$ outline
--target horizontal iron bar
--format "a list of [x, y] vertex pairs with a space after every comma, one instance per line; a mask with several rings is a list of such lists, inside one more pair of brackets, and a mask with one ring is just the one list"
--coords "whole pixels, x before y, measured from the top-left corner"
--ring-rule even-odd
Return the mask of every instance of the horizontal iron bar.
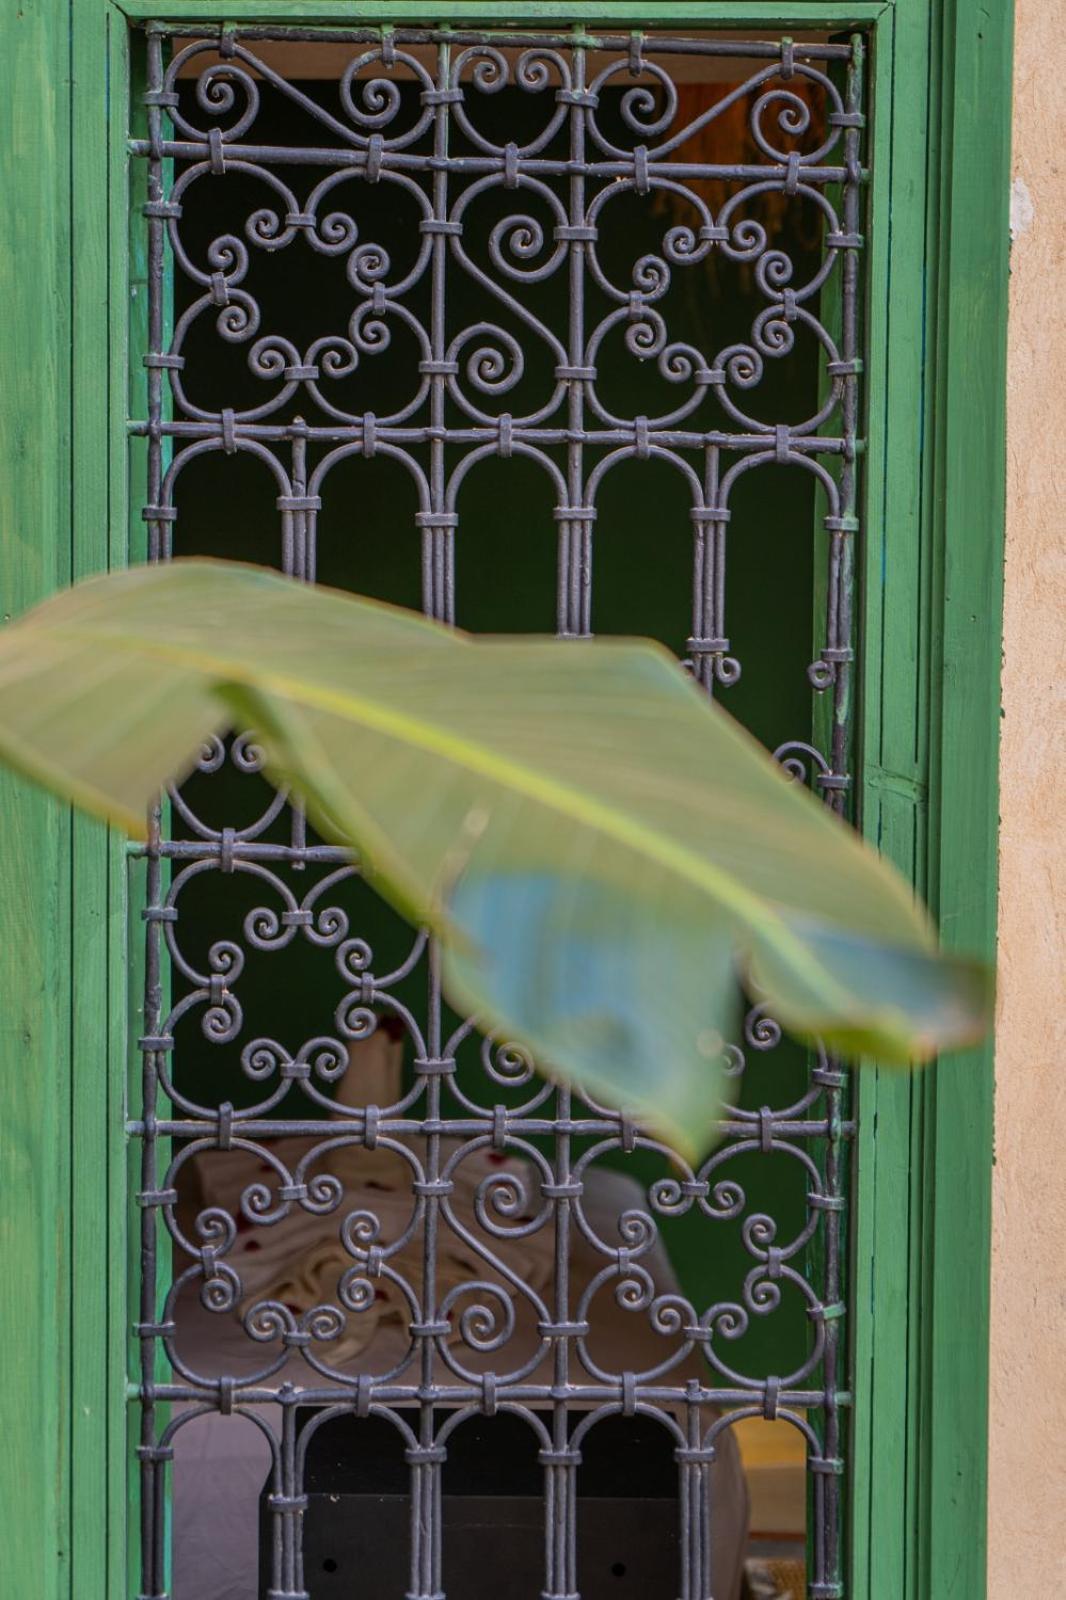
[[[314, 864], [357, 864], [353, 851], [338, 846], [295, 846], [256, 841], [238, 841], [233, 842], [232, 852], [234, 859], [282, 861], [295, 865]], [[160, 840], [155, 846], [131, 839], [126, 846], [127, 854], [135, 858], [155, 858], [199, 860], [220, 856], [222, 841], [176, 841]]]
[[[745, 434], [714, 430], [695, 432], [670, 429], [657, 430], [649, 424], [648, 442], [674, 448], [697, 450], [712, 446], [727, 450], [750, 451], [774, 449], [775, 431]], [[312, 426], [301, 421], [296, 424], [235, 423], [232, 436], [276, 442], [296, 437], [327, 442], [361, 441], [364, 437], [364, 423]], [[391, 427], [374, 420], [375, 439], [381, 442], [417, 444], [439, 440], [451, 445], [494, 443], [500, 438], [497, 427]], [[637, 437], [634, 428], [576, 429], [514, 426], [511, 433], [512, 440], [545, 446], [571, 444], [607, 445], [634, 443]], [[152, 423], [135, 418], [126, 424], [131, 437], [212, 438], [220, 433], [221, 421], [185, 421]], [[843, 438], [789, 433], [789, 450], [815, 454], [841, 454], [849, 447], [861, 453], [864, 441], [848, 441]]]
[[[509, 1401], [531, 1404], [591, 1404], [616, 1402], [623, 1399], [623, 1386], [608, 1384], [555, 1385], [511, 1384], [500, 1382], [496, 1389], [497, 1404]], [[750, 1405], [760, 1404], [764, 1388], [637, 1385], [641, 1402], [663, 1406], [691, 1403], [701, 1406]], [[458, 1384], [450, 1385], [373, 1384], [372, 1403], [395, 1405], [482, 1405], [484, 1392], [481, 1386]], [[278, 1404], [287, 1406], [355, 1403], [355, 1378], [350, 1386], [287, 1387], [284, 1391], [262, 1387], [242, 1389], [239, 1380], [234, 1376], [233, 1399], [236, 1405]], [[206, 1382], [202, 1387], [189, 1384], [129, 1384], [126, 1398], [147, 1403], [202, 1401], [217, 1396], [217, 1383]], [[830, 1394], [814, 1389], [779, 1390], [776, 1400], [780, 1408], [819, 1408], [831, 1403], [844, 1408], [852, 1404], [852, 1392], [845, 1390]]]
[[[234, 1113], [231, 1124], [233, 1138], [268, 1139], [272, 1136], [340, 1138], [356, 1135], [361, 1130], [359, 1117], [329, 1119], [285, 1119], [283, 1123], [269, 1119], [241, 1120], [239, 1113]], [[493, 1117], [381, 1118], [377, 1125], [378, 1136], [429, 1135], [470, 1138], [480, 1135], [492, 1136], [497, 1128]], [[569, 1119], [518, 1117], [506, 1121], [507, 1136], [562, 1135], [585, 1136], [621, 1136], [619, 1121], [594, 1117]], [[204, 1119], [159, 1119], [153, 1120], [152, 1137], [215, 1138], [218, 1130], [216, 1121]], [[828, 1119], [770, 1119], [772, 1135], [809, 1138], [826, 1138], [831, 1132]], [[759, 1138], [760, 1123], [758, 1113], [751, 1113], [751, 1120], [741, 1117], [722, 1121], [717, 1125], [722, 1135]], [[125, 1123], [128, 1137], [145, 1138], [145, 1122], [132, 1118]], [[842, 1119], [832, 1130], [844, 1137], [853, 1138], [856, 1124]]]
[[[365, 168], [368, 152], [363, 148], [259, 145], [252, 143], [225, 143], [222, 147], [227, 164], [250, 163], [261, 164]], [[648, 179], [751, 181], [788, 180], [789, 168], [781, 162], [725, 164], [647, 160]], [[380, 159], [381, 171], [445, 172], [464, 177], [505, 172], [504, 158], [485, 155], [452, 156], [412, 155], [386, 149]], [[602, 178], [632, 177], [635, 163], [625, 160], [575, 162], [565, 159], [533, 157], [518, 160], [518, 175]], [[138, 157], [209, 162], [212, 148], [205, 140], [163, 140], [155, 147], [148, 139], [129, 139], [129, 153]], [[845, 182], [849, 176], [847, 168], [838, 165], [812, 166], [800, 167], [801, 176], [816, 185]], [[855, 175], [865, 182], [868, 175], [865, 168]]]
[[[324, 25], [314, 26], [256, 21], [241, 24], [239, 17], [226, 19], [226, 25], [243, 41], [380, 44], [385, 30], [395, 45], [447, 44], [460, 46], [490, 44], [498, 48], [542, 48], [612, 52], [628, 50], [633, 33], [587, 32], [576, 19], [573, 29], [548, 31], [533, 27], [526, 30], [490, 26], [461, 28], [388, 26], [388, 18], [398, 11], [395, 5], [384, 12], [382, 25], [343, 27]], [[776, 60], [781, 54], [780, 43], [766, 40], [668, 35], [646, 32], [650, 18], [645, 5], [640, 19], [643, 55], [683, 55]], [[147, 21], [145, 32], [171, 38], [210, 39], [220, 30], [217, 21]], [[852, 50], [850, 44], [795, 41], [794, 59], [827, 62], [851, 60]], [[693, 17], [693, 26], [716, 20], [705, 15]], [[520, 8], [508, 7], [512, 18]], [[129, 15], [142, 8], [126, 7]], [[875, 7], [861, 8], [869, 15]], [[576, 8], [568, 7], [571, 17]]]

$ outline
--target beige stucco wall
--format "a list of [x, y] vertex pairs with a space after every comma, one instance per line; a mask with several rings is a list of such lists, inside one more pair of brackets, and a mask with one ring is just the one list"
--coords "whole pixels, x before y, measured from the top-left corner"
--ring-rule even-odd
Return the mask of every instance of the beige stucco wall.
[[1008, 501], [1001, 777], [1000, 941], [993, 1237], [989, 1600], [1066, 1596], [1066, 1157], [1066, 294], [1066, 13], [1061, 0], [1017, 0], [1013, 175], [1014, 234], [1009, 335]]

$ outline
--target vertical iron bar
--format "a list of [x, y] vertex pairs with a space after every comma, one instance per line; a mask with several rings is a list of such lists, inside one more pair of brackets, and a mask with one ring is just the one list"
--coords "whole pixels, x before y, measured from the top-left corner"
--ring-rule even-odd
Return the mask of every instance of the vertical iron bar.
[[[142, 1587], [144, 1600], [165, 1600], [166, 1581], [164, 1466], [157, 1440], [157, 1411], [154, 1399], [158, 1350], [158, 1154], [154, 1127], [157, 1114], [163, 995], [161, 973], [161, 925], [151, 912], [161, 904], [162, 870], [160, 851], [161, 807], [156, 803], [150, 813], [147, 855], [147, 909], [141, 1114], [145, 1130], [142, 1148], [141, 1191], [140, 1377], [142, 1389], [141, 1440], [142, 1481], [141, 1536]], [[148, 349], [146, 353], [148, 422], [147, 517], [149, 525], [149, 560], [158, 561], [167, 556], [167, 523], [160, 517], [163, 470], [163, 369], [160, 362], [164, 347], [164, 221], [160, 210], [164, 197], [162, 135], [163, 39], [153, 30], [147, 37], [147, 92], [145, 96], [149, 145], [146, 217], [148, 236]]]
[[[283, 521], [291, 527], [291, 533], [283, 539], [284, 557], [291, 557], [292, 565], [282, 569], [305, 582], [314, 582], [313, 559], [309, 522], [313, 513], [304, 505], [297, 504], [291, 509], [283, 509]], [[296, 416], [292, 425], [292, 499], [298, 502], [307, 499], [307, 429], [303, 417]], [[290, 841], [294, 851], [302, 852], [307, 843], [305, 807], [298, 798], [290, 803]], [[304, 862], [298, 858], [292, 863], [294, 871], [304, 871]]]
[[[844, 450], [840, 489], [842, 527], [834, 536], [834, 547], [843, 540], [838, 569], [837, 644], [841, 655], [835, 664], [831, 767], [835, 775], [849, 775], [852, 722], [854, 544], [859, 532], [856, 479], [859, 402], [858, 294], [862, 172], [860, 163], [864, 58], [864, 41], [858, 33], [851, 38], [851, 55], [846, 69], [844, 148], [847, 173], [844, 188], [844, 228], [847, 239], [842, 262], [842, 427]], [[842, 1443], [838, 1400], [842, 1361], [840, 1316], [844, 1310], [841, 1251], [843, 1194], [847, 1168], [840, 1136], [847, 1079], [838, 1062], [831, 1059], [821, 1077], [825, 1098], [828, 1134], [824, 1170], [825, 1190], [828, 1202], [821, 1219], [824, 1236], [824, 1277], [822, 1295], [825, 1348], [823, 1367], [825, 1396], [822, 1459], [814, 1476], [816, 1501], [821, 1501], [821, 1588], [812, 1590], [813, 1600], [838, 1600], [843, 1595], [841, 1505]], [[847, 788], [830, 789], [827, 800], [843, 812], [847, 801]]]

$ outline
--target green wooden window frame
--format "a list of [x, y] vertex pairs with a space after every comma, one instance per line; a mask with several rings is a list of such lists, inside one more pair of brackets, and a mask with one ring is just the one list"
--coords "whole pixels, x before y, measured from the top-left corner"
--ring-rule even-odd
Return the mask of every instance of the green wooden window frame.
[[[0, 187], [7, 197], [0, 260], [0, 584], [5, 614], [17, 612], [62, 584], [128, 558], [126, 436], [129, 304], [144, 292], [128, 239], [128, 24], [152, 16], [214, 20], [406, 19], [865, 29], [873, 75], [868, 283], [869, 451], [865, 465], [865, 684], [861, 726], [864, 828], [931, 900], [948, 946], [995, 956], [998, 698], [1003, 524], [1007, 227], [1012, 21], [1009, 0], [598, 0], [392, 0], [9, 0], [0, 17]], [[3, 1590], [35, 1600], [115, 1600], [135, 1592], [127, 1577], [126, 1289], [125, 1044], [136, 993], [127, 993], [126, 856], [120, 840], [1, 773], [0, 968], [0, 1344], [5, 1360], [0, 1438]], [[861, 1077], [852, 1272], [855, 1417], [851, 1451], [848, 1596], [855, 1600], [973, 1600], [984, 1593], [992, 1054], [989, 1041], [919, 1077], [870, 1071]]]

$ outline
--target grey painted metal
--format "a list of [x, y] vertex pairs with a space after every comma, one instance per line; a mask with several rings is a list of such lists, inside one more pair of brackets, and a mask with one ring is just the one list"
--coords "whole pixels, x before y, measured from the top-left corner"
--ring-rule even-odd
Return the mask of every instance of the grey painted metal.
[[[694, 570], [689, 668], [710, 693], [731, 686], [741, 673], [727, 633], [725, 580], [731, 491], [745, 472], [781, 463], [814, 474], [824, 498], [827, 560], [824, 642], [808, 678], [833, 701], [828, 750], [798, 738], [776, 754], [838, 810], [846, 808], [853, 662], [852, 607], [860, 380], [861, 45], [735, 39], [376, 28], [335, 30], [352, 53], [330, 112], [256, 56], [257, 40], [332, 38], [320, 29], [148, 26], [147, 138], [130, 144], [148, 166], [148, 410], [130, 431], [147, 442], [150, 559], [170, 557], [179, 474], [204, 452], [251, 453], [275, 477], [285, 571], [315, 581], [317, 516], [339, 461], [378, 455], [400, 462], [417, 487], [425, 613], [452, 623], [458, 487], [480, 460], [525, 457], [549, 475], [557, 509], [559, 635], [588, 634], [597, 489], [619, 461], [660, 459], [680, 472], [691, 494]], [[482, 1042], [483, 1099], [460, 1090], [452, 1069], [472, 1022], [448, 1033], [433, 950], [419, 934], [399, 968], [382, 976], [330, 893], [359, 870], [340, 850], [308, 842], [302, 816], [278, 794], [250, 824], [213, 827], [177, 791], [153, 814], [148, 845], [142, 1107], [129, 1129], [141, 1144], [140, 1416], [142, 1591], [147, 1600], [166, 1595], [166, 1477], [180, 1429], [207, 1410], [258, 1418], [274, 1453], [272, 1600], [304, 1600], [297, 1405], [388, 1419], [404, 1439], [411, 1478], [409, 1600], [441, 1596], [440, 1472], [448, 1435], [464, 1416], [513, 1410], [535, 1431], [543, 1470], [544, 1600], [577, 1600], [574, 1513], [580, 1439], [599, 1416], [654, 1415], [673, 1437], [679, 1478], [680, 1600], [710, 1595], [708, 1473], [723, 1431], [741, 1417], [787, 1418], [807, 1439], [811, 1510], [809, 1596], [841, 1596], [844, 1371], [842, 1249], [847, 1163], [846, 1077], [837, 1062], [817, 1053], [801, 1100], [723, 1115], [724, 1142], [697, 1171], [623, 1117], [538, 1078], [522, 1055], [499, 1040]], [[397, 1104], [354, 1111], [340, 1137], [370, 1147], [421, 1137], [410, 1201], [425, 1270], [404, 1288], [412, 1310], [407, 1358], [377, 1378], [330, 1366], [330, 1341], [366, 1304], [391, 1252], [376, 1246], [373, 1218], [346, 1232], [352, 1264], [332, 1304], [299, 1316], [274, 1301], [246, 1312], [245, 1327], [264, 1352], [260, 1369], [222, 1377], [190, 1367], [175, 1340], [175, 1303], [191, 1281], [212, 1313], [233, 1315], [242, 1286], [227, 1258], [240, 1226], [266, 1226], [295, 1207], [344, 1217], [342, 1186], [328, 1176], [282, 1169], [270, 1146], [280, 1134], [338, 1142], [332, 1090], [351, 1045], [376, 1030], [383, 1014], [399, 1020], [414, 1059], [413, 1081]], [[496, 1272], [510, 1233], [554, 1230], [552, 1294], [533, 1298], [550, 1382], [507, 1362], [511, 1314], [494, 1281], [470, 1279], [458, 1345], [436, 1291], [436, 1256], [457, 1156], [441, 1157], [445, 1135], [468, 1149], [520, 1150], [540, 1174], [540, 1195], [483, 1187], [478, 1251]], [[267, 1090], [257, 1105], [199, 1104], [179, 1092], [171, 1066], [176, 1027], [190, 1011], [219, 1045], [245, 1039], [238, 983], [247, 952], [278, 951], [303, 938], [319, 949], [347, 986], [331, 1031], [290, 1053], [278, 1039], [249, 1039], [241, 1057], [246, 1076]], [[725, 1164], [746, 1152], [794, 1158], [808, 1175], [807, 1223], [793, 1239], [778, 1241], [774, 1218], [749, 1213], [742, 1232], [752, 1262], [741, 1300], [702, 1307], [656, 1295], [641, 1262], [657, 1236], [657, 1216], [698, 1210], [710, 1226], [742, 1217], [747, 1199]], [[297, 240], [344, 262], [356, 305], [348, 327], [302, 350], [278, 332], [260, 333], [260, 309], [246, 282], [255, 251], [281, 251]], [[750, 265], [765, 303], [746, 340], [712, 353], [672, 340], [659, 304], [672, 277], [715, 252]], [[685, 160], [694, 125], [679, 126], [671, 59], [719, 55], [741, 62], [754, 160]], [[588, 1347], [588, 1295], [573, 1305], [568, 1265], [575, 1229], [591, 1241], [620, 1300], [674, 1341], [655, 1370], [604, 1371]], [[614, 284], [596, 249], [603, 209], [617, 193], [655, 194], [682, 190], [699, 222], [667, 229], [660, 254], [640, 260], [628, 285]], [[269, 898], [244, 918], [242, 940], [217, 939], [199, 964], [181, 947], [179, 905], [184, 888], [203, 873], [254, 875]], [[582, 1207], [583, 1183], [595, 1158], [636, 1148], [660, 1150], [671, 1171], [622, 1222], [622, 1246], [594, 1234]], [[242, 1217], [204, 1210], [188, 1237], [177, 1205], [180, 1170], [192, 1150], [257, 1149], [272, 1177], [242, 1197]], [[392, 186], [419, 213], [417, 262], [403, 275], [329, 196], [340, 175]], [[798, 325], [821, 342], [826, 383], [816, 411], [800, 423], [769, 425], [744, 408], [769, 363], [789, 355]], [[805, 1360], [773, 1377], [746, 1374], [730, 1364], [728, 1340], [777, 1306], [783, 1285], [805, 1297], [812, 1331]], [[204, 409], [185, 392], [186, 344], [209, 318], [223, 344], [245, 347], [264, 396], [255, 407]], [[421, 352], [414, 397], [387, 415], [345, 412], [328, 385], [384, 353], [391, 326], [402, 324]], [[199, 264], [183, 245], [182, 212], [198, 182], [233, 172], [260, 177], [277, 202], [233, 223]], [[613, 327], [680, 392], [665, 415], [616, 417], [597, 393], [597, 351]], [[745, 200], [767, 191], [802, 196], [823, 216], [823, 265], [800, 286], [786, 249], [742, 211]], [[495, 142], [478, 128], [478, 102], [511, 83], [545, 106], [544, 134], [525, 145]], [[554, 384], [545, 404], [515, 416], [502, 409], [524, 366], [522, 342], [492, 315], [494, 304], [553, 356]], [[254, 142], [262, 83], [307, 113], [308, 141], [293, 146]], [[490, 272], [468, 254], [470, 198], [488, 188], [514, 193], [516, 210], [481, 241]], [[452, 275], [467, 273], [484, 293], [484, 319], [450, 334], [445, 301]], [[779, 1041], [778, 1026], [756, 1005], [729, 1056], [732, 1072]], [[204, 748], [200, 771], [259, 769], [254, 742], [246, 736]], [[540, 321], [522, 289], [558, 274], [566, 284], [566, 326]], [[195, 290], [170, 334], [169, 263]], [[418, 1015], [395, 992], [414, 971], [426, 971], [426, 1001]], [[597, 109], [618, 88], [625, 143], [605, 132]], [[825, 138], [804, 144], [811, 93], [824, 97]], [[195, 116], [177, 92], [180, 70], [200, 65]], [[696, 185], [724, 179], [731, 198], [715, 215]], [[824, 289], [838, 276], [836, 331], [820, 318]], [[275, 1377], [294, 1349], [307, 1367], [299, 1386]], [[295, 187], [305, 165], [330, 169], [305, 197]], [[700, 1382], [675, 1375], [694, 1350], [702, 1357]], [[708, 396], [718, 407], [717, 427], [692, 420]], [[429, 286], [424, 318], [406, 304], [419, 285]], [[612, 309], [589, 318], [589, 283]], [[415, 105], [396, 90], [396, 72], [415, 85]], [[291, 887], [293, 870], [314, 878], [302, 897]], [[168, 972], [182, 992], [167, 1011]], [[280, 1405], [280, 1429], [262, 1418]]]

